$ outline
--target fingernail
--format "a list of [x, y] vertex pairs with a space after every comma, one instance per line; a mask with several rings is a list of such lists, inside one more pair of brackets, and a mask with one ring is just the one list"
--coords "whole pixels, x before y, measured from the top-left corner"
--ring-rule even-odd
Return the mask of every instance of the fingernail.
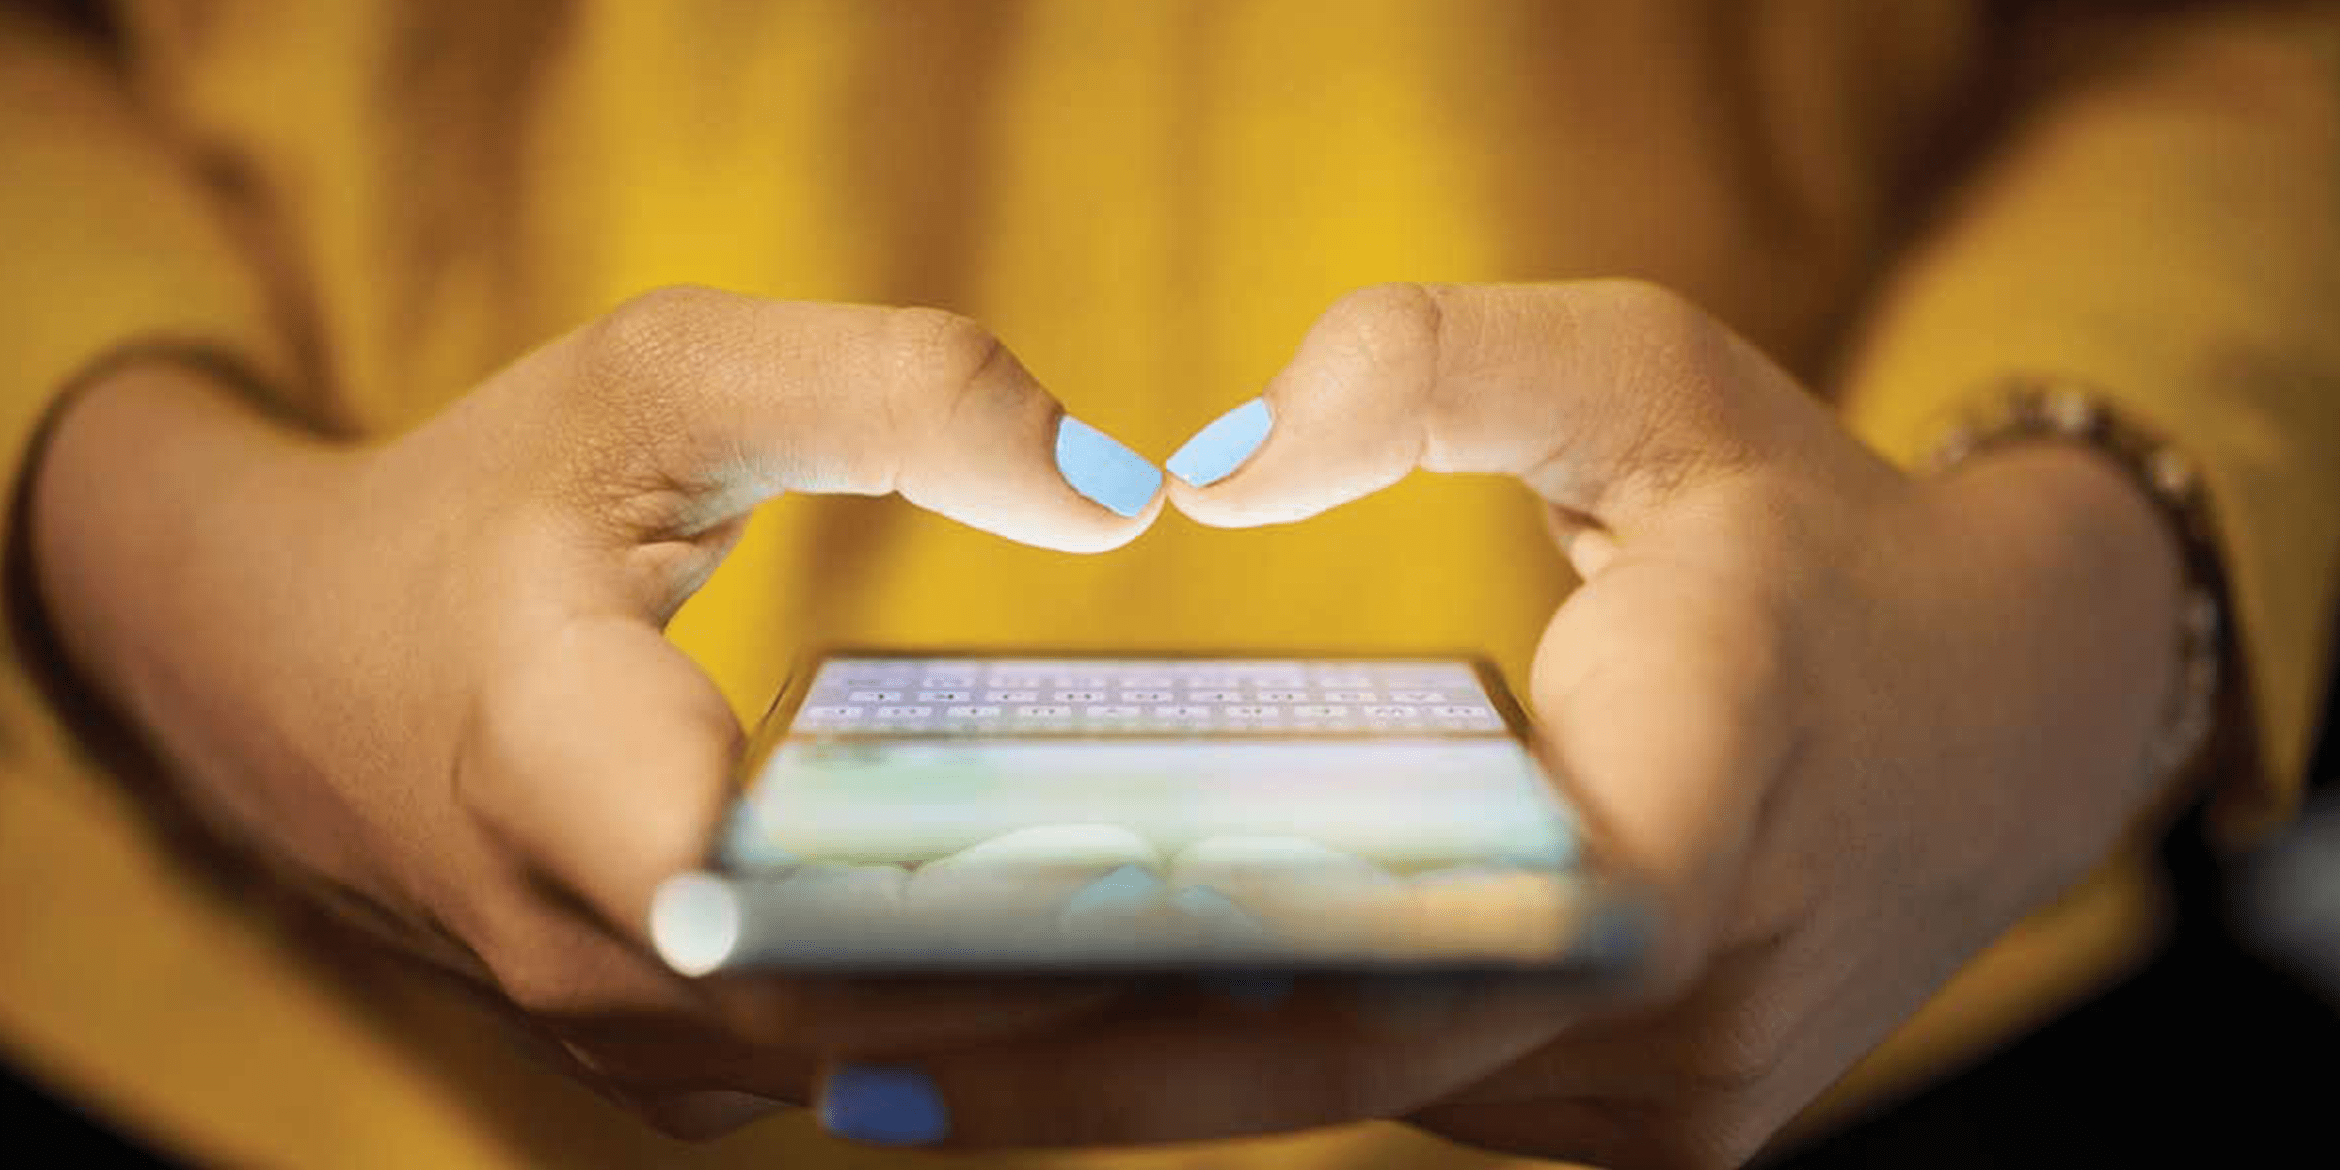
[[1167, 470], [1192, 486], [1203, 487], [1225, 478], [1250, 457], [1267, 437], [1272, 427], [1272, 412], [1263, 398], [1253, 398], [1222, 415], [1193, 435], [1166, 463]]
[[1533, 843], [1505, 851], [1490, 860], [1491, 865], [1504, 868], [1547, 871], [1564, 870], [1573, 867], [1578, 859], [1576, 832], [1573, 826], [1563, 822], [1554, 822], [1547, 833]]
[[901, 1146], [932, 1144], [947, 1136], [949, 1128], [948, 1112], [932, 1079], [915, 1068], [896, 1066], [842, 1065], [831, 1072], [824, 1085], [820, 1107], [820, 1121], [826, 1132], [851, 1140], [880, 1145]]
[[1627, 970], [1646, 961], [1656, 941], [1656, 923], [1653, 915], [1645, 906], [1622, 902], [1605, 905], [1596, 910], [1574, 949], [1577, 956], [1597, 967], [1612, 970]]
[[1118, 918], [1134, 913], [1155, 901], [1165, 884], [1144, 866], [1126, 863], [1083, 887], [1069, 899], [1062, 912], [1062, 919], [1068, 923], [1094, 917]]
[[1219, 891], [1206, 886], [1187, 886], [1173, 897], [1174, 904], [1181, 910], [1208, 925], [1221, 941], [1245, 945], [1255, 945], [1273, 942], [1273, 935], [1261, 922]]
[[655, 949], [668, 965], [681, 974], [695, 977], [713, 972], [731, 958], [741, 939], [743, 915], [738, 896], [729, 883], [717, 875], [693, 872], [670, 877], [655, 891], [650, 912], [650, 934]]
[[723, 857], [730, 867], [768, 872], [778, 872], [792, 869], [802, 864], [802, 858], [774, 843], [764, 817], [757, 815], [741, 815], [733, 818], [726, 833]]
[[1073, 489], [1119, 515], [1132, 518], [1144, 510], [1158, 492], [1163, 473], [1127, 447], [1088, 424], [1068, 415], [1061, 420], [1054, 451], [1061, 475]]
[[1555, 870], [1571, 868], [1579, 862], [1579, 844], [1577, 830], [1573, 824], [1564, 821], [1554, 825], [1549, 836], [1536, 847], [1517, 851], [1510, 856], [1514, 864]]

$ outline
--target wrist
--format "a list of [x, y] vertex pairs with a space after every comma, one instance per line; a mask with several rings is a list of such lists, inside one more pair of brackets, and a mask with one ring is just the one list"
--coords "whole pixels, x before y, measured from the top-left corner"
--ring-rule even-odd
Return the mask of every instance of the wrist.
[[362, 506], [381, 497], [378, 452], [334, 444], [270, 419], [234, 384], [191, 363], [141, 362], [84, 385], [52, 421], [20, 518], [22, 596], [37, 607], [43, 643], [75, 722], [115, 767], [136, 775], [153, 812], [204, 860], [321, 906], [339, 920], [475, 975], [466, 953], [414, 919], [414, 882], [375, 830], [379, 758], [392, 737], [419, 739], [393, 670], [416, 628], [393, 617], [410, 594], [395, 583], [399, 526]]
[[137, 359], [84, 384], [53, 420], [31, 477], [21, 518], [25, 592], [61, 671], [95, 707], [105, 748], [132, 750], [131, 766], [155, 770], [178, 811], [192, 812], [214, 837], [244, 855], [276, 811], [267, 790], [304, 767], [296, 732], [319, 687], [288, 653], [302, 647], [330, 654], [301, 597], [313, 582], [303, 563], [319, 559], [353, 457], [265, 418], [224, 379], [191, 363]]
[[[1976, 453], [1929, 484], [1959, 542], [1959, 585], [2001, 614], [1994, 651], [2014, 680], [2046, 689], [2035, 711], [2040, 733], [2076, 743], [2050, 792], [2063, 793], [2091, 823], [2113, 813], [2112, 800], [2122, 818], [2134, 817], [2163, 795], [2172, 778], [2160, 762], [2185, 664], [2187, 577], [2183, 543], [2144, 485], [2118, 461], [2081, 442], [2015, 442]], [[2075, 783], [2085, 776], [2102, 781], [2092, 788]]]
[[253, 583], [286, 556], [295, 534], [316, 530], [297, 513], [314, 505], [335, 461], [332, 450], [265, 419], [213, 376], [177, 363], [139, 361], [111, 371], [80, 390], [55, 421], [31, 484], [25, 531], [38, 603], [68, 660], [113, 701], [135, 703], [139, 662], [269, 599]]
[[2016, 444], [1978, 454], [1936, 484], [1974, 523], [2011, 535], [2053, 578], [2121, 585], [2120, 596], [2134, 604], [2140, 616], [2152, 613], [2156, 629], [2175, 625], [2183, 590], [2184, 566], [2181, 545], [2147, 492], [2117, 463], [2082, 444], [2046, 441]]

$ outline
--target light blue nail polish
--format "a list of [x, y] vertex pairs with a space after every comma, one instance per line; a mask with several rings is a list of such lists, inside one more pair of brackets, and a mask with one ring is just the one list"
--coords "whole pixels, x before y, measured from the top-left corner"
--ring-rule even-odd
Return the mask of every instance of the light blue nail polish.
[[1225, 478], [1249, 458], [1267, 437], [1272, 427], [1272, 412], [1264, 399], [1255, 398], [1225, 413], [1198, 431], [1166, 463], [1167, 470], [1192, 486], [1203, 487]]
[[1119, 515], [1132, 518], [1143, 511], [1159, 491], [1163, 473], [1127, 447], [1092, 426], [1068, 415], [1060, 423], [1054, 451], [1062, 477], [1077, 491]]
[[932, 1079], [915, 1068], [895, 1066], [843, 1065], [831, 1072], [824, 1086], [819, 1110], [823, 1129], [842, 1138], [879, 1145], [906, 1146], [930, 1144], [942, 1140], [949, 1132], [948, 1112]]
[[1563, 870], [1575, 865], [1578, 859], [1576, 836], [1573, 826], [1565, 823], [1556, 823], [1551, 828], [1549, 835], [1529, 846], [1507, 851], [1496, 860], [1498, 864], [1525, 869], [1553, 871]]
[[723, 852], [724, 860], [732, 867], [777, 875], [793, 870], [802, 863], [802, 858], [774, 843], [762, 816], [744, 812], [733, 817], [728, 824]]
[[1207, 886], [1188, 886], [1174, 895], [1173, 902], [1180, 910], [1205, 923], [1221, 941], [1242, 945], [1259, 945], [1273, 942], [1273, 935], [1259, 920], [1220, 892]]
[[[1187, 886], [1172, 897], [1173, 905], [1206, 925], [1218, 941], [1246, 951], [1274, 946], [1273, 933], [1258, 919], [1216, 889], [1206, 886]], [[1199, 984], [1207, 990], [1248, 1007], [1260, 1010], [1273, 1009], [1293, 992], [1293, 979], [1288, 975], [1239, 971], [1198, 977]]]
[[1165, 885], [1160, 878], [1142, 866], [1127, 863], [1083, 887], [1068, 900], [1063, 912], [1067, 919], [1088, 917], [1093, 915], [1120, 916], [1136, 912], [1155, 900]]

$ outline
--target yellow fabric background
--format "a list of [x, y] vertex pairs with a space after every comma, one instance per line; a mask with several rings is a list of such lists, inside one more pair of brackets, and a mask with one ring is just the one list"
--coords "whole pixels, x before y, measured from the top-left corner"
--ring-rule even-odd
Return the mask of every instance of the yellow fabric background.
[[[1847, 395], [1861, 429], [1906, 456], [1941, 409], [2004, 369], [2038, 365], [2094, 376], [2185, 436], [2210, 464], [2229, 528], [2270, 776], [2237, 778], [2238, 824], [2277, 816], [2298, 773], [2340, 546], [2340, 355], [2324, 332], [2336, 276], [2333, 108], [2301, 99], [2335, 76], [2331, 12], [2192, 30], [2118, 59], [2076, 100], [2055, 103], [1926, 250], [1899, 251], [1899, 193], [1973, 103], [1983, 31], [1965, 3], [1286, 3], [770, 4], [574, 2], [272, 4], [134, 4], [128, 87], [27, 26], [0, 35], [0, 212], [15, 253], [0, 280], [0, 408], [12, 456], [56, 385], [105, 347], [154, 331], [209, 337], [250, 356], [311, 419], [375, 433], [413, 424], [520, 351], [647, 287], [684, 280], [779, 297], [944, 305], [984, 320], [1079, 414], [1158, 460], [1215, 413], [1255, 392], [1327, 302], [1382, 279], [1503, 280], [1639, 275], [1685, 290], [1812, 380]], [[13, 1053], [171, 1141], [241, 1163], [281, 1165], [906, 1165], [915, 1160], [828, 1143], [797, 1115], [701, 1148], [670, 1144], [505, 1050], [468, 1009], [401, 971], [328, 950], [161, 852], [12, 669], [0, 706], [0, 1034]], [[1485, 648], [1515, 677], [1568, 580], [1526, 495], [1502, 481], [1421, 478], [1298, 528], [1216, 533], [1171, 518], [1127, 550], [1087, 559], [1015, 547], [883, 499], [788, 499], [771, 508], [672, 631], [751, 718], [806, 642]], [[2154, 894], [2136, 865], [2116, 865], [1981, 959], [1834, 1100], [1844, 1109], [1976, 1050], [2101, 980], [2151, 939]], [[1338, 1133], [1098, 1158], [1120, 1166], [1476, 1164], [1488, 1160], [1385, 1125]], [[264, 290], [238, 255], [281, 257], [295, 280]]]

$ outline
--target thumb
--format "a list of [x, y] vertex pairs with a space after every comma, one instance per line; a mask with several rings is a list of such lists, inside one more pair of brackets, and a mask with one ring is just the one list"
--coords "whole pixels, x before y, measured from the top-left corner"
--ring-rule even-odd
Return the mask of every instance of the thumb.
[[526, 661], [490, 686], [465, 738], [457, 773], [458, 792], [473, 813], [558, 885], [579, 895], [606, 923], [639, 940], [657, 883], [698, 863], [731, 796], [730, 776], [742, 738], [737, 722], [715, 685], [653, 627], [620, 615], [577, 618], [532, 643]]
[[1713, 940], [1741, 900], [1741, 876], [1768, 799], [1793, 757], [1798, 729], [1781, 678], [1791, 676], [1777, 622], [1764, 619], [1759, 603], [1668, 563], [1670, 541], [1653, 540], [1618, 553], [1564, 603], [1540, 640], [1530, 694], [1561, 783], [1618, 871], [1650, 886], [1659, 911], [1651, 967], [1654, 987], [1673, 988], [1703, 964]]
[[1787, 376], [1729, 330], [1673, 293], [1631, 280], [1534, 285], [1387, 285], [1352, 293], [1326, 311], [1264, 393], [1204, 428], [1169, 460], [1172, 500], [1203, 524], [1234, 527], [1296, 521], [1391, 486], [1414, 471], [1509, 474], [1556, 506], [1622, 534], [1647, 527], [1684, 494], [1707, 486], [1785, 437], [1782, 426], [1799, 425]]
[[997, 338], [971, 320], [938, 310], [776, 301], [698, 288], [670, 288], [643, 294], [525, 360], [513, 373], [551, 395], [531, 402], [520, 425], [544, 430], [537, 449], [549, 458], [529, 468], [563, 502], [609, 519], [619, 538], [640, 543], [691, 537], [720, 527], [781, 491], [900, 496], [912, 503], [1009, 539], [1057, 550], [1091, 552], [1117, 547], [1142, 532], [1158, 508], [1159, 470], [1096, 428], [1070, 416]]

